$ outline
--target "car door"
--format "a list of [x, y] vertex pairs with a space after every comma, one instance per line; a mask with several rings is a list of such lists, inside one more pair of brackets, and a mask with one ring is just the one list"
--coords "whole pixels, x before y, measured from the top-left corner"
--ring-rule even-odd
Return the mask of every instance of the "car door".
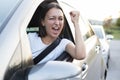
[[[95, 34], [91, 28], [91, 26], [85, 18], [84, 19], [81, 13], [80, 16], [80, 18], [79, 22], [81, 29], [82, 35], [84, 39], [86, 47], [87, 57], [83, 60], [75, 60], [74, 58], [73, 63], [74, 63], [78, 65], [83, 68], [82, 76], [82, 80], [99, 80], [103, 77], [102, 73], [103, 74], [102, 72], [104, 72], [104, 65], [103, 60], [101, 56], [101, 54], [100, 47], [101, 47], [98, 39], [95, 35]], [[71, 21], [69, 14], [71, 10], [76, 10], [80, 11], [80, 13], [82, 12], [81, 11], [77, 6], [77, 9], [75, 5], [76, 5], [80, 2], [78, 1], [79, 2], [73, 1], [72, 1], [68, 3], [68, 1], [66, 0], [67, 1], [62, 0], [58, 0], [58, 1], [62, 8], [64, 12], [70, 27], [72, 34], [75, 40], [74, 33], [74, 27]]]

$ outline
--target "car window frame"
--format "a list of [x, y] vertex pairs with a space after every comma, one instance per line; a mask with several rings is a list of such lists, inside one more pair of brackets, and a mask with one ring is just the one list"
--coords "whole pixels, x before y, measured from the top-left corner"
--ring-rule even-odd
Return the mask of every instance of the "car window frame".
[[7, 69], [5, 73], [4, 80], [8, 80], [12, 78], [13, 74], [17, 72], [16, 71], [22, 68], [22, 60], [21, 47], [20, 43], [19, 43], [16, 49], [15, 50], [15, 51], [12, 56], [10, 61], [7, 67]]

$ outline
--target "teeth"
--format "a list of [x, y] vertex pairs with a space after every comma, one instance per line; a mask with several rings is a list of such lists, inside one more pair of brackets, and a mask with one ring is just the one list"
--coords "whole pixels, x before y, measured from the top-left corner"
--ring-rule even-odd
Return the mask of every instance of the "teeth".
[[53, 29], [58, 30], [59, 28], [58, 27], [54, 27]]
[[58, 29], [58, 27], [53, 27], [56, 29]]

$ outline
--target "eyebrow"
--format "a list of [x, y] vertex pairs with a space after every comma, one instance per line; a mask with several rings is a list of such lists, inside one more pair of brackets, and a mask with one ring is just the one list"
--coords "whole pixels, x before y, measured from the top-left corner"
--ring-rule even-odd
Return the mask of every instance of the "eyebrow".
[[[46, 17], [48, 18], [53, 17], [57, 17], [55, 16], [51, 16], [47, 15]], [[57, 16], [60, 17], [64, 18], [64, 16]]]

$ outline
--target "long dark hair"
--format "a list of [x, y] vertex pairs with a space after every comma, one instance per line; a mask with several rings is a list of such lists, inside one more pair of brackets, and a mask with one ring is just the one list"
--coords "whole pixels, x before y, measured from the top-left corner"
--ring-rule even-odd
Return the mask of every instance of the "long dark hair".
[[63, 10], [62, 9], [56, 1], [57, 0], [47, 0], [43, 1], [40, 5], [41, 9], [39, 17], [39, 29], [38, 36], [43, 37], [45, 37], [47, 35], [45, 27], [43, 26], [41, 22], [42, 22], [42, 19], [43, 21], [45, 17], [47, 12], [51, 9], [53, 8], [57, 8], [61, 10], [63, 13]]

